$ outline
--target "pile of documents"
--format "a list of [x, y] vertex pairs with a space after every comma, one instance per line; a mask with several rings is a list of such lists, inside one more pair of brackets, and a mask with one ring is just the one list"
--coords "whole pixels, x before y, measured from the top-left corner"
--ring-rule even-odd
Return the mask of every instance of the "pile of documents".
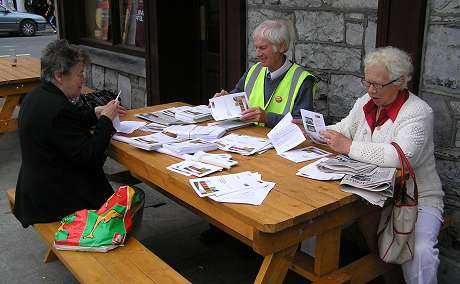
[[183, 154], [194, 153], [200, 151], [209, 151], [216, 150], [218, 147], [216, 143], [215, 143], [200, 139], [191, 139], [193, 140], [188, 140], [172, 143], [164, 143], [163, 147], [179, 154]]
[[204, 121], [212, 119], [212, 117], [211, 112], [209, 107], [205, 105], [199, 105], [197, 106], [186, 106], [184, 107], [176, 108], [175, 113], [175, 118], [182, 121], [190, 123], [195, 123]]
[[241, 117], [241, 113], [247, 109], [248, 109], [248, 100], [245, 92], [230, 94], [209, 99], [209, 104], [212, 116], [216, 121], [225, 120], [236, 119]]
[[238, 162], [232, 159], [232, 158], [231, 154], [223, 153], [225, 154], [217, 154], [207, 153], [202, 151], [198, 151], [192, 155], [183, 155], [183, 159], [197, 161], [213, 165], [224, 168], [229, 169], [233, 166], [238, 164]]
[[280, 156], [281, 156], [296, 163], [303, 162], [310, 160], [312, 160], [325, 157], [331, 155], [331, 153], [321, 149], [314, 146], [308, 146], [306, 147], [292, 150], [281, 153]]
[[154, 122], [150, 122], [152, 123], [147, 124], [140, 128], [140, 130], [148, 132], [156, 133], [158, 132], [162, 132], [167, 126], [168, 125], [159, 124]]
[[223, 120], [225, 121], [220, 121], [212, 122], [208, 123], [208, 126], [217, 126], [221, 128], [224, 128], [227, 132], [245, 127], [250, 126], [254, 124], [253, 122], [250, 122], [238, 120]]
[[338, 155], [334, 157], [326, 160], [325, 160], [317, 166], [324, 172], [328, 172], [345, 174], [354, 175], [371, 175], [373, 171], [378, 166], [357, 161], [352, 159], [347, 156], [343, 155]]
[[172, 108], [166, 109], [160, 111], [152, 112], [137, 114], [136, 117], [137, 117], [162, 125], [184, 124], [185, 122], [181, 120], [175, 118], [175, 112], [179, 110], [184, 107], [180, 107], [176, 108]]
[[245, 135], [241, 135], [232, 133], [225, 136], [216, 141], [217, 145], [218, 145], [219, 149], [226, 151], [238, 153], [242, 155], [250, 155], [264, 152], [269, 149], [273, 147], [269, 139], [265, 138], [251, 136]]
[[192, 125], [173, 125], [168, 127], [163, 130], [166, 132], [171, 133], [176, 135], [180, 138], [192, 139], [199, 138], [208, 140], [212, 140], [217, 139], [223, 136], [227, 132], [224, 128], [217, 126], [207, 125], [209, 126], [203, 126], [191, 124]]
[[218, 171], [222, 171], [223, 168], [221, 167], [216, 166], [196, 161], [186, 160], [183, 161], [169, 166], [166, 168], [174, 172], [187, 176], [191, 176], [202, 177], [207, 175]]
[[128, 137], [120, 135], [114, 135], [113, 138], [115, 140], [127, 143], [135, 147], [145, 150], [150, 151], [155, 150], [159, 148], [164, 144], [178, 142], [182, 140], [162, 133], [155, 133], [149, 135], [133, 137]]
[[327, 181], [328, 180], [338, 180], [343, 178], [345, 174], [330, 172], [323, 172], [323, 171], [319, 169], [318, 164], [319, 164], [328, 160], [328, 158], [322, 158], [314, 162], [303, 167], [297, 171], [296, 175], [312, 179]]
[[266, 197], [270, 191], [275, 185], [275, 183], [263, 181], [259, 173], [246, 171], [241, 173], [217, 176], [201, 178], [191, 179], [189, 181], [193, 189], [201, 198], [206, 196], [213, 200], [218, 202], [239, 203], [256, 205], [260, 205]]

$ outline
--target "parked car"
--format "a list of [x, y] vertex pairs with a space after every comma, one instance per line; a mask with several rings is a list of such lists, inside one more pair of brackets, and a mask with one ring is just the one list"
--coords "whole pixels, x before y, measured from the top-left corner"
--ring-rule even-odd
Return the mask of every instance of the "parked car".
[[0, 4], [0, 32], [19, 32], [26, 36], [31, 36], [35, 35], [36, 31], [40, 31], [46, 29], [47, 22], [45, 18], [39, 15], [14, 11], [9, 9], [3, 5]]

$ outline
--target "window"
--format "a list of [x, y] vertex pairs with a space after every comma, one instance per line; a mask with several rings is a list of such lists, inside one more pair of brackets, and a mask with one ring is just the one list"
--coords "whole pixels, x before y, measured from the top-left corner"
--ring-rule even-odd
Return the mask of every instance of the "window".
[[111, 19], [110, 15], [111, 13], [110, 4], [109, 0], [86, 0], [85, 3], [86, 27], [86, 31], [85, 33], [88, 38], [96, 39], [97, 40], [108, 41], [112, 39], [111, 34], [109, 32], [111, 25]]
[[120, 19], [121, 43], [138, 47], [145, 47], [144, 30], [144, 15], [143, 0], [121, 0], [120, 15]]

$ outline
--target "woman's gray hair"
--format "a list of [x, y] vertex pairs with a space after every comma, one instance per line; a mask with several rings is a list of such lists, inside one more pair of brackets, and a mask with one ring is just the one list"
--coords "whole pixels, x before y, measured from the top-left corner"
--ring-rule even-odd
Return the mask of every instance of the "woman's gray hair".
[[62, 39], [60, 40], [56, 40], [48, 44], [42, 52], [41, 61], [41, 80], [45, 82], [51, 82], [53, 78], [54, 73], [58, 72], [62, 74], [67, 74], [73, 66], [82, 63], [85, 65], [89, 64], [90, 62], [88, 54], [83, 50], [77, 47], [71, 46], [66, 40]]
[[[411, 80], [412, 76], [413, 68], [412, 60], [409, 54], [397, 48], [390, 46], [378, 48], [368, 54], [367, 54], [364, 60], [364, 68], [366, 71], [366, 68], [375, 65], [383, 65], [388, 71], [389, 79], [394, 80], [403, 76], [405, 79], [400, 88], [405, 90], [407, 87], [407, 83]], [[396, 82], [392, 84], [399, 84]]]
[[289, 30], [289, 27], [286, 21], [281, 19], [276, 19], [274, 20], [267, 20], [263, 22], [254, 30], [253, 37], [259, 37], [266, 40], [271, 42], [274, 46], [276, 52], [278, 47], [284, 42], [286, 44], [286, 48], [289, 49], [291, 38], [291, 34]]

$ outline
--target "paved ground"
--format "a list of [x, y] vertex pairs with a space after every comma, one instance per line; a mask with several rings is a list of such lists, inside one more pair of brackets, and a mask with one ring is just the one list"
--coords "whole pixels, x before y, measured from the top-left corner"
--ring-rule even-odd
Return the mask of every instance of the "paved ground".
[[31, 54], [31, 56], [36, 58], [40, 58], [41, 50], [51, 41], [57, 38], [57, 35], [53, 33], [51, 29], [42, 32], [38, 32], [35, 36], [31, 37], [26, 37], [18, 35], [12, 36], [6, 33], [0, 33], [0, 55], [4, 54], [8, 54], [8, 50], [14, 47], [17, 54]]

